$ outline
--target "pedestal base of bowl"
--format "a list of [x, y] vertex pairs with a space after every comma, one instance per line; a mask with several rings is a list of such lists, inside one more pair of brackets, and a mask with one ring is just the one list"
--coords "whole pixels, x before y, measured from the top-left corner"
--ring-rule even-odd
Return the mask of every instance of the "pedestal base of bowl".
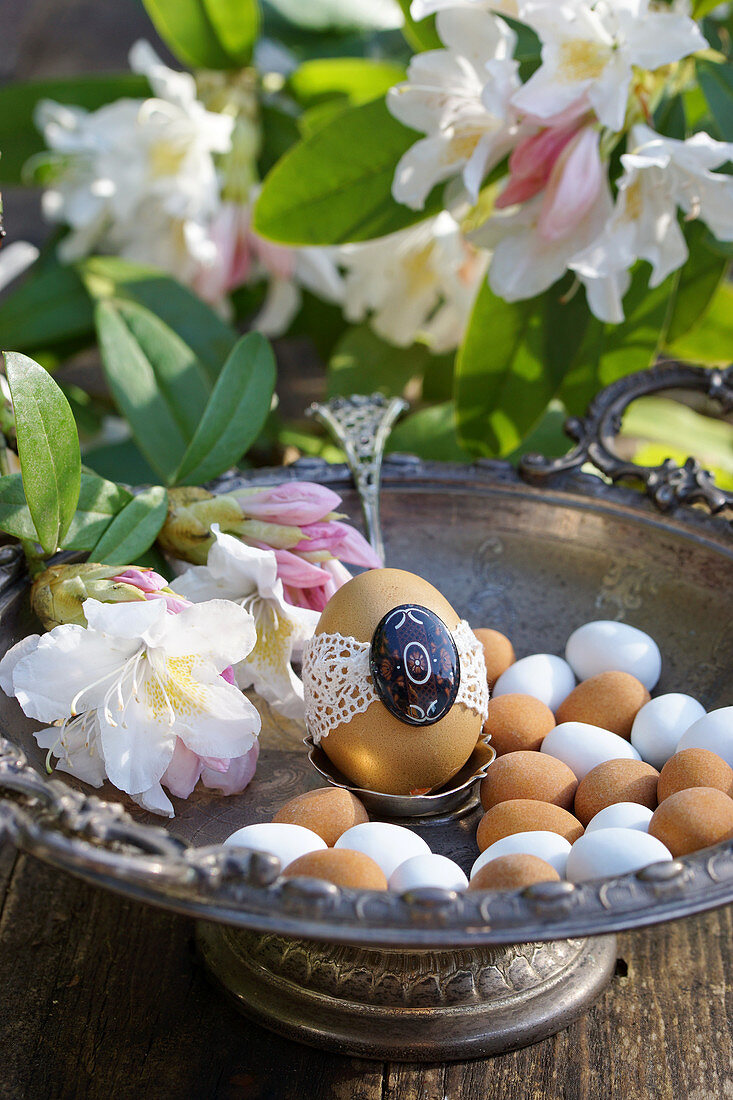
[[310, 942], [199, 921], [196, 933], [200, 952], [211, 975], [246, 1016], [288, 1038], [343, 1054], [386, 1060], [411, 1061], [462, 1060], [504, 1052], [542, 1040], [565, 1027], [589, 1008], [612, 976], [616, 958], [616, 939], [614, 935], [552, 942], [478, 947], [465, 951], [369, 949], [347, 945]]

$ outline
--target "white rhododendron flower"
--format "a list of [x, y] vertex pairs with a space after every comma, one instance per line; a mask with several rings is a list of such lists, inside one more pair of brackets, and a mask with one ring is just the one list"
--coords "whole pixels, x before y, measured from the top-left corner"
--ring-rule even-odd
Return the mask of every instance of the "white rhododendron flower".
[[677, 218], [679, 208], [688, 219], [698, 218], [707, 224], [715, 237], [724, 241], [733, 241], [733, 177], [713, 171], [733, 159], [733, 144], [715, 141], [703, 132], [683, 141], [662, 137], [646, 126], [636, 125], [630, 136], [629, 151], [621, 156], [624, 172], [618, 183], [618, 195], [615, 208], [600, 237], [571, 264], [584, 282], [587, 278], [616, 277], [621, 293], [609, 301], [604, 319], [618, 321], [623, 318], [621, 297], [629, 282], [628, 270], [638, 258], [648, 261], [652, 267], [649, 285], [654, 288], [688, 259], [688, 248]]
[[508, 153], [517, 139], [517, 114], [511, 105], [511, 97], [519, 87], [516, 62], [512, 57], [517, 37], [504, 21], [485, 11], [458, 8], [438, 14], [438, 31], [447, 48], [418, 54], [410, 62], [407, 81], [389, 90], [387, 101], [391, 113], [404, 124], [427, 134], [403, 155], [396, 168], [392, 191], [396, 200], [415, 209], [421, 209], [432, 187], [460, 173], [471, 198], [476, 201], [481, 183], [486, 173]]
[[291, 664], [294, 654], [299, 655], [303, 642], [312, 636], [319, 618], [319, 612], [285, 602], [282, 580], [277, 579], [277, 561], [274, 552], [248, 546], [235, 537], [220, 532], [218, 525], [211, 527], [216, 540], [209, 551], [207, 565], [191, 567], [175, 580], [177, 593], [196, 603], [213, 599], [232, 600], [254, 617], [257, 634], [256, 644], [244, 659], [233, 665], [237, 684], [242, 688], [252, 687], [278, 711], [288, 717], [303, 718], [303, 687]]
[[584, 96], [602, 124], [616, 131], [623, 128], [634, 67], [652, 70], [677, 61], [708, 45], [697, 24], [686, 14], [670, 8], [663, 10], [652, 8], [648, 0], [598, 0], [594, 5], [577, 0], [536, 0], [523, 6], [522, 19], [536, 31], [542, 42], [542, 65], [514, 96], [514, 105], [529, 113], [545, 120], [563, 111]]
[[413, 20], [418, 22], [427, 17], [442, 11], [457, 8], [473, 8], [474, 10], [493, 11], [518, 18], [522, 4], [529, 0], [412, 0], [410, 7], [410, 14]]
[[471, 235], [477, 243], [494, 251], [489, 273], [489, 283], [494, 293], [508, 301], [515, 301], [533, 297], [552, 286], [565, 272], [575, 256], [595, 240], [602, 230], [613, 209], [613, 204], [608, 183], [604, 181], [593, 201], [579, 219], [561, 235], [543, 235], [540, 230], [544, 199], [540, 196], [533, 198], [519, 207], [514, 207], [493, 217]]
[[70, 262], [98, 250], [162, 268], [189, 282], [201, 264], [211, 263], [215, 252], [208, 227], [219, 206], [219, 188], [213, 156], [230, 150], [233, 121], [227, 116], [206, 110], [196, 97], [195, 81], [190, 74], [172, 71], [162, 64], [148, 43], [138, 41], [130, 51], [131, 68], [149, 78], [154, 97], [146, 100], [119, 99], [92, 112], [46, 100], [39, 103], [35, 119], [55, 159], [53, 184], [43, 193], [43, 211], [50, 220], [67, 224], [71, 230], [58, 247], [61, 258]]
[[240, 690], [221, 675], [232, 663], [244, 659], [256, 642], [255, 622], [248, 612], [225, 600], [214, 600], [170, 614], [164, 600], [106, 604], [89, 598], [82, 606], [88, 626], [60, 625], [43, 636], [31, 635], [10, 650], [0, 663], [0, 685], [7, 695], [15, 695], [27, 716], [55, 726], [38, 735], [39, 743], [61, 758], [60, 768], [98, 786], [105, 776], [147, 810], [173, 817], [173, 807], [160, 785], [176, 753], [199, 757], [223, 773], [231, 761], [241, 759], [254, 748], [260, 728], [260, 714]]
[[410, 346], [417, 339], [424, 340], [434, 352], [447, 351], [457, 346], [462, 338], [479, 284], [485, 273], [488, 257], [465, 240], [457, 223], [449, 212], [443, 211], [437, 216], [383, 238], [342, 247], [341, 261], [345, 269], [344, 313], [348, 320], [358, 322], [369, 317], [372, 328], [382, 338], [398, 346]]

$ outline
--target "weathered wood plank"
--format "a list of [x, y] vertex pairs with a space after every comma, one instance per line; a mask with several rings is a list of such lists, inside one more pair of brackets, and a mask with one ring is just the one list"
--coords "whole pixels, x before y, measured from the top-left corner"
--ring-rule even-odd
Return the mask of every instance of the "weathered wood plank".
[[224, 1100], [261, 1100], [289, 1096], [376, 1100], [381, 1097], [382, 1065], [327, 1055], [287, 1042], [245, 1021], [210, 987], [193, 953], [192, 922], [86, 886], [31, 859], [21, 857], [7, 897], [3, 934], [0, 938], [0, 1096], [15, 1100], [22, 1097], [50, 1099], [71, 1097], [166, 1098], [220, 1097]]
[[193, 953], [192, 922], [112, 896], [21, 856], [7, 894], [0, 944], [0, 1047], [1, 1052], [0, 1097], [129, 1097], [216, 1097], [225, 1100], [436, 1100], [500, 1096], [506, 1100], [605, 1100], [609, 1097], [637, 1100], [729, 1100], [733, 1097], [733, 1046], [730, 1027], [733, 960], [728, 949], [733, 936], [733, 909], [621, 937], [619, 975], [591, 1012], [569, 1030], [534, 1047], [488, 1060], [444, 1066], [389, 1065], [384, 1081], [382, 1064], [336, 1057], [287, 1042], [241, 1019], [207, 982]]

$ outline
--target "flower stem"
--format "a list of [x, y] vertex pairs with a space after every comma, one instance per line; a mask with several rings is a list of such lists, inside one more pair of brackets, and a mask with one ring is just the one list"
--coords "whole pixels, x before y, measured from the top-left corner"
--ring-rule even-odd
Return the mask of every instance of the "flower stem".
[[25, 555], [29, 576], [33, 579], [41, 574], [46, 566], [45, 558], [38, 551], [35, 543], [29, 539], [21, 539], [20, 541]]

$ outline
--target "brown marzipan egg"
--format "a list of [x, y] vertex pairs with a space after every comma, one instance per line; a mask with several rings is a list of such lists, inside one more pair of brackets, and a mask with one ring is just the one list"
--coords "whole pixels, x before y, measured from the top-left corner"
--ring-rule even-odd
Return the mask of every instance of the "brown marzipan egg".
[[706, 749], [694, 747], [682, 750], [668, 759], [661, 770], [657, 790], [657, 796], [660, 803], [678, 791], [698, 787], [708, 787], [717, 788], [733, 798], [733, 770], [728, 763], [716, 754]]
[[634, 719], [639, 710], [651, 699], [649, 692], [639, 680], [630, 674], [622, 671], [606, 671], [581, 682], [562, 702], [556, 713], [557, 724], [572, 721], [582, 722], [601, 727], [629, 740]]
[[474, 875], [469, 884], [468, 891], [483, 890], [517, 890], [538, 882], [553, 881], [560, 881], [560, 877], [556, 869], [549, 863], [536, 856], [528, 854], [508, 854], [489, 861]]
[[490, 736], [492, 745], [498, 756], [522, 750], [539, 751], [544, 738], [556, 724], [552, 711], [541, 701], [531, 696], [519, 693], [510, 693], [490, 699], [488, 707], [488, 716], [483, 728], [485, 736]]
[[487, 628], [475, 628], [474, 633], [483, 646], [489, 687], [491, 688], [499, 677], [516, 659], [514, 648], [510, 640], [503, 634], [498, 631]]
[[342, 887], [354, 889], [387, 890], [387, 880], [382, 870], [375, 861], [363, 853], [346, 849], [329, 848], [308, 853], [299, 857], [286, 868], [281, 877], [285, 878], [304, 877], [320, 879]]
[[641, 804], [654, 811], [657, 804], [657, 783], [660, 775], [652, 766], [642, 761], [627, 759], [612, 759], [599, 764], [586, 774], [579, 784], [575, 796], [575, 816], [586, 826], [595, 815], [607, 806], [620, 802], [631, 802]]
[[[430, 790], [446, 783], [470, 757], [481, 733], [481, 717], [462, 703], [454, 703], [441, 719], [431, 724], [414, 725], [401, 721], [378, 698], [368, 708], [329, 732], [321, 741], [321, 746], [335, 766], [347, 777], [361, 787], [391, 794], [408, 794]], [[348, 582], [333, 595], [323, 612], [316, 628], [316, 633], [339, 633], [370, 644], [376, 628], [388, 612], [401, 605], [416, 604], [433, 612], [451, 632], [461, 621], [454, 609], [436, 588], [415, 574], [395, 569], [374, 569], [359, 575]]]
[[481, 852], [497, 841], [507, 836], [526, 831], [547, 831], [557, 833], [572, 843], [585, 833], [582, 824], [569, 812], [554, 804], [530, 799], [514, 799], [496, 804], [483, 815], [477, 830], [477, 844]]
[[569, 767], [561, 760], [539, 752], [529, 751], [516, 751], [497, 758], [490, 767], [486, 776], [481, 782], [480, 791], [482, 807], [486, 810], [501, 802], [516, 799], [532, 799], [557, 805], [568, 811], [572, 811], [578, 780]]
[[683, 790], [671, 795], [662, 802], [654, 813], [648, 829], [649, 833], [661, 841], [675, 857], [683, 856], [733, 837], [733, 799], [716, 788], [698, 787]]
[[277, 813], [273, 818], [273, 822], [299, 825], [311, 830], [321, 837], [329, 847], [333, 847], [342, 833], [353, 826], [369, 821], [368, 813], [360, 800], [350, 792], [342, 788], [328, 787], [305, 792], [289, 800]]

